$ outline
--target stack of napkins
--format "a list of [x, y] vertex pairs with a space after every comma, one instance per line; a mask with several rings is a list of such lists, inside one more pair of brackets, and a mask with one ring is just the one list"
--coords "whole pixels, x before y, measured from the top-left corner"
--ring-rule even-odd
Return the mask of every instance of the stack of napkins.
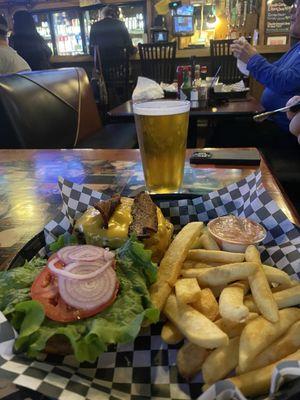
[[144, 100], [148, 100], [159, 99], [164, 97], [164, 92], [162, 88], [159, 84], [152, 80], [144, 77], [138, 77], [137, 85], [136, 86], [133, 92], [132, 99], [135, 102]]

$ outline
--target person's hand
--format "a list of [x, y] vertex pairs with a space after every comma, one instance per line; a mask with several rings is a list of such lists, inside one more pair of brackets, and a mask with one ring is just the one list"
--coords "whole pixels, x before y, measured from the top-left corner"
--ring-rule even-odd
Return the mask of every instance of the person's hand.
[[[300, 139], [300, 112], [295, 113], [290, 111], [288, 111], [287, 114], [288, 119], [291, 121], [289, 127], [291, 133], [298, 137], [298, 142]], [[294, 96], [287, 102], [286, 106], [291, 106], [300, 102], [300, 96]]]
[[257, 50], [252, 46], [250, 45], [248, 41], [243, 38], [238, 39], [234, 41], [235, 42], [231, 45], [231, 49], [232, 51], [234, 56], [242, 61], [247, 64], [251, 57], [257, 54]]

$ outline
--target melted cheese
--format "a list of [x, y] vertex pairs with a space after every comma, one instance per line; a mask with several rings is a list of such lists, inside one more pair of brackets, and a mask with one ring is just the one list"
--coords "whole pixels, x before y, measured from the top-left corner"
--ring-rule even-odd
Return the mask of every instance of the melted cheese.
[[[131, 210], [133, 203], [133, 199], [125, 197], [121, 197], [121, 202], [115, 210], [109, 221], [107, 229], [103, 228], [103, 222], [100, 212], [93, 208], [88, 209], [78, 220], [76, 223], [75, 228], [84, 233], [87, 243], [102, 246], [108, 246], [113, 249], [121, 246], [127, 239], [129, 226], [132, 222]], [[152, 250], [153, 255], [152, 257], [153, 261], [159, 262], [169, 245], [173, 234], [173, 226], [169, 221], [165, 219], [160, 209], [157, 207], [158, 227], [158, 231], [150, 236], [152, 237], [143, 240], [146, 249]]]
[[[116, 210], [109, 220], [108, 229], [102, 229], [103, 235], [109, 238], [117, 238], [124, 239], [128, 238], [128, 228], [132, 221], [131, 210], [133, 203], [133, 199], [124, 197], [121, 197], [121, 204], [117, 206]], [[102, 235], [102, 233], [99, 234]]]

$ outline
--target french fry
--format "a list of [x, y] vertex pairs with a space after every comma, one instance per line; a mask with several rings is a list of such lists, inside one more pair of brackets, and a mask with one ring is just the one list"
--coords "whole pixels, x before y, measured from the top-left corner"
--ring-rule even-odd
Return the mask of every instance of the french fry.
[[239, 369], [242, 373], [246, 370], [253, 361], [256, 356], [271, 344], [288, 330], [290, 326], [300, 319], [300, 309], [294, 308], [287, 308], [279, 311], [279, 319], [277, 323], [272, 323], [261, 316], [255, 319], [246, 325], [241, 335], [239, 355]]
[[195, 261], [187, 260], [184, 263], [182, 268], [184, 269], [197, 268], [211, 268], [214, 266], [204, 263], [199, 263]]
[[209, 232], [204, 232], [201, 237], [200, 240], [200, 246], [198, 247], [202, 247], [207, 250], [220, 250], [219, 246], [218, 245], [214, 239], [210, 234]]
[[255, 245], [249, 245], [246, 250], [245, 255], [245, 260], [247, 261], [254, 262], [260, 265], [261, 265], [261, 261], [260, 254]]
[[189, 250], [194, 242], [196, 237], [198, 237], [202, 231], [203, 227], [203, 222], [192, 222], [183, 227], [182, 229], [171, 243], [162, 260], [159, 267], [157, 277], [157, 281], [150, 289], [150, 294], [153, 305], [161, 311], [171, 291], [179, 276], [181, 268]]
[[187, 261], [187, 260], [183, 263], [182, 268], [185, 269], [194, 268], [194, 267], [196, 264], [196, 262], [192, 261]]
[[264, 317], [270, 321], [274, 323], [278, 321], [278, 307], [275, 301], [268, 282], [265, 274], [262, 268], [259, 253], [255, 246], [251, 245], [246, 250], [245, 255], [246, 261], [256, 263], [258, 267], [255, 273], [249, 276], [249, 282], [253, 298], [258, 308]]
[[274, 287], [273, 284], [270, 284], [273, 286], [269, 286], [271, 287], [271, 290], [273, 294], [277, 292], [282, 291], [288, 288], [284, 285], [280, 285], [276, 284], [275, 285]]
[[210, 288], [206, 288], [201, 290], [200, 295], [197, 301], [196, 301], [191, 304], [193, 308], [200, 312], [212, 321], [215, 321], [217, 317], [219, 314], [219, 309], [218, 302], [217, 302], [213, 293]]
[[236, 337], [236, 336], [240, 336], [246, 325], [259, 316], [258, 315], [257, 313], [249, 313], [249, 315], [246, 321], [242, 323], [238, 323], [221, 318], [216, 321], [215, 322], [215, 323], [223, 332], [227, 334], [230, 339]]
[[293, 286], [287, 289], [278, 292], [273, 294], [275, 300], [277, 304], [279, 309], [295, 306], [300, 304], [300, 285], [296, 285], [298, 286]]
[[224, 289], [227, 286], [225, 285], [212, 286], [210, 287], [206, 285], [202, 285], [203, 288], [209, 288], [212, 292], [214, 296], [216, 299], [219, 298], [219, 297], [221, 293]]
[[191, 247], [191, 249], [196, 249], [201, 247], [201, 237], [204, 235], [199, 235], [201, 236], [196, 237], [194, 242]]
[[[278, 362], [278, 361], [265, 367], [246, 373], [242, 375], [230, 378], [226, 378], [230, 381], [247, 397], [255, 397], [269, 392], [270, 383], [272, 374], [275, 367]], [[300, 349], [294, 353], [289, 355], [279, 361], [296, 360], [300, 360]], [[205, 391], [209, 385], [205, 385], [203, 388]]]
[[300, 285], [300, 284], [299, 280], [293, 279], [291, 279], [291, 286], [296, 286]]
[[288, 288], [292, 286], [292, 282], [288, 274], [285, 272], [277, 268], [265, 265], [262, 265], [264, 271], [266, 275], [267, 279], [269, 283], [277, 283], [281, 285], [283, 285], [284, 288]]
[[197, 249], [193, 249], [188, 252], [188, 259], [190, 260], [202, 262], [207, 263], [215, 262], [219, 263], [220, 262], [224, 264], [235, 263], [243, 262], [245, 258], [245, 255], [241, 253], [234, 253], [222, 251], [213, 250]]
[[186, 304], [195, 302], [200, 298], [201, 294], [201, 290], [199, 286], [198, 282], [196, 278], [186, 278], [182, 279], [179, 279], [175, 284], [175, 292], [177, 300], [181, 302]]
[[168, 298], [164, 309], [164, 313], [170, 321], [172, 321], [186, 338], [192, 343], [204, 348], [210, 349], [219, 347], [228, 343], [228, 336], [223, 332], [212, 322], [202, 314], [190, 306], [177, 302], [175, 295], [171, 294]]
[[244, 294], [246, 287], [246, 285], [241, 282], [237, 282], [225, 288], [222, 292], [219, 299], [219, 308], [220, 314], [223, 318], [239, 323], [244, 322], [248, 317], [249, 313], [249, 309], [243, 304]]
[[245, 372], [246, 372], [260, 368], [275, 362], [298, 350], [300, 347], [300, 320], [290, 327], [286, 334], [274, 342], [262, 352], [256, 356], [252, 363], [248, 367]]
[[198, 373], [201, 369], [203, 363], [209, 352], [208, 350], [200, 347], [192, 343], [188, 342], [181, 347], [177, 353], [177, 366], [179, 374], [188, 380]]
[[[300, 285], [296, 285], [298, 286], [293, 286], [287, 289], [274, 293], [273, 292], [273, 296], [279, 309], [295, 306], [300, 304]], [[257, 312], [258, 309], [256, 305], [251, 297], [246, 297], [244, 303], [249, 309], [251, 311]]]
[[239, 336], [229, 340], [228, 345], [219, 347], [210, 353], [205, 360], [202, 366], [202, 372], [203, 378], [205, 383], [211, 384], [223, 378], [228, 375], [230, 371], [231, 371], [237, 366], [239, 357]]
[[201, 288], [203, 286], [214, 286], [225, 285], [234, 281], [247, 279], [251, 275], [255, 273], [258, 267], [256, 263], [250, 262], [246, 262], [242, 263], [236, 263], [224, 265], [218, 267], [212, 268], [200, 268], [186, 269], [182, 270], [182, 276], [186, 278], [197, 278]]
[[152, 285], [150, 289], [150, 291], [151, 301], [154, 307], [160, 310], [162, 310], [166, 301], [172, 290], [171, 286], [166, 282], [160, 282], [158, 281]]
[[176, 326], [169, 321], [167, 321], [163, 326], [161, 333], [161, 338], [162, 336], [163, 341], [170, 345], [176, 344], [180, 342], [180, 341], [184, 339], [184, 337], [180, 331], [178, 330]]

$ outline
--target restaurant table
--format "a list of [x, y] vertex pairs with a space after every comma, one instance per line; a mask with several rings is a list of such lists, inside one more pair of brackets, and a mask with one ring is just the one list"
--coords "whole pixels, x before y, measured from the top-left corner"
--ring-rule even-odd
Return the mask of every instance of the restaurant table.
[[[248, 96], [243, 99], [232, 99], [229, 101], [220, 103], [214, 106], [207, 106], [203, 108], [191, 108], [190, 113], [190, 118], [188, 142], [188, 147], [203, 147], [205, 144], [207, 139], [213, 135], [215, 125], [221, 120], [239, 117], [246, 117], [252, 120], [252, 117], [256, 114], [265, 111], [260, 102], [251, 96]], [[113, 121], [120, 122], [132, 122], [134, 117], [132, 100], [129, 100], [124, 103], [107, 112], [109, 116]], [[202, 119], [208, 120], [209, 124], [205, 134], [203, 128], [201, 137], [204, 134], [205, 140], [197, 135], [197, 120]], [[163, 101], [175, 101], [167, 99]]]
[[[250, 96], [244, 99], [233, 99], [227, 102], [220, 103], [219, 105], [213, 106], [207, 106], [204, 108], [192, 108], [190, 111], [190, 118], [210, 118], [221, 117], [244, 116], [252, 116], [257, 113], [265, 111], [260, 102]], [[129, 100], [107, 112], [109, 116], [114, 119], [127, 119], [132, 120], [134, 115], [133, 114], [133, 105], [132, 100]], [[164, 100], [167, 101], [173, 101], [171, 100]]]
[[[1, 269], [7, 268], [18, 251], [35, 235], [41, 231], [46, 223], [54, 217], [61, 205], [61, 198], [56, 179], [61, 176], [69, 180], [109, 194], [120, 193], [127, 196], [138, 192], [144, 184], [139, 150], [108, 150], [76, 149], [74, 150], [0, 150], [0, 265]], [[242, 179], [255, 171], [259, 167], [242, 165], [234, 166], [226, 165], [189, 165], [189, 157], [194, 150], [187, 150], [187, 154], [183, 187], [183, 193], [203, 194], [216, 190]], [[264, 185], [279, 207], [293, 223], [300, 225], [300, 219], [289, 200], [278, 184], [263, 158], [260, 166]], [[29, 398], [41, 400], [45, 397], [24, 389], [19, 389], [7, 382], [0, 382], [0, 398], [14, 400]], [[240, 154], [245, 150], [238, 148], [233, 150]]]

